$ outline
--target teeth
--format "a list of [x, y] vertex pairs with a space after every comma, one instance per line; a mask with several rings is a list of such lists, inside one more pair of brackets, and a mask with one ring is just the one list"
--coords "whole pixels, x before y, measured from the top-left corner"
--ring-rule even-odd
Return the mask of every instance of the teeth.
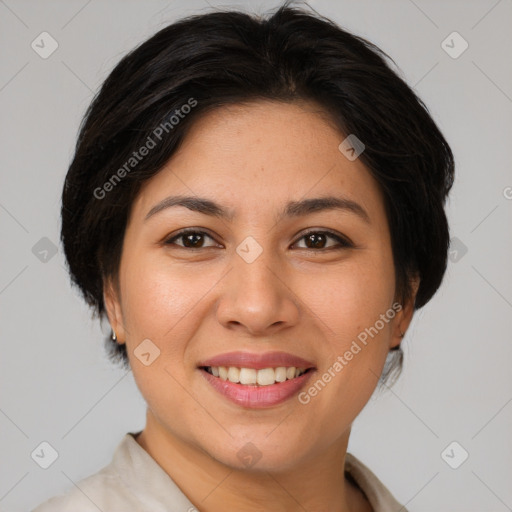
[[227, 373], [227, 379], [231, 382], [236, 383], [240, 382], [240, 369], [239, 369], [235, 367], [229, 367]]
[[286, 381], [300, 376], [305, 373], [305, 368], [287, 367], [267, 368], [258, 370], [250, 368], [227, 367], [222, 366], [218, 367], [206, 367], [207, 371], [216, 377], [235, 383], [239, 383], [245, 385], [254, 385], [265, 386]]
[[248, 368], [241, 368], [240, 371], [240, 382], [241, 384], [250, 385], [255, 385], [257, 381], [257, 370]]
[[276, 382], [283, 382], [286, 380], [287, 374], [286, 367], [279, 367], [275, 369], [275, 378]]
[[271, 368], [268, 368], [257, 371], [257, 382], [260, 386], [264, 386], [274, 384], [275, 382], [275, 370]]

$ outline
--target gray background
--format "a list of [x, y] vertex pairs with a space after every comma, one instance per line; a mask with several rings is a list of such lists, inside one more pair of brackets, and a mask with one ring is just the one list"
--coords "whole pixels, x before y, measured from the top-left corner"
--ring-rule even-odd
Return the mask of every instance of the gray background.
[[[432, 302], [417, 313], [404, 342], [405, 370], [395, 387], [375, 395], [354, 424], [349, 450], [365, 462], [412, 512], [512, 511], [512, 374], [510, 367], [512, 352], [512, 179], [510, 150], [512, 130], [512, 0], [447, 1], [405, 0], [341, 1], [313, 0], [310, 4], [322, 14], [375, 43], [394, 58], [406, 80], [426, 102], [456, 155], [457, 175], [448, 210], [454, 244], [444, 284]], [[124, 53], [177, 17], [211, 9], [203, 1], [42, 1], [0, 0], [0, 37], [1, 177], [0, 200], [1, 245], [0, 296], [1, 327], [0, 408], [0, 511], [25, 511], [53, 495], [66, 490], [110, 461], [113, 451], [125, 432], [143, 429], [146, 409], [131, 374], [109, 365], [102, 350], [102, 328], [69, 285], [59, 239], [59, 213], [61, 186], [73, 151], [79, 122], [96, 89]], [[59, 457], [46, 471], [33, 461], [30, 454], [45, 440], [57, 450]], [[60, 46], [45, 60], [30, 47], [43, 30], [50, 33]], [[447, 54], [441, 43], [455, 30], [470, 44], [457, 59]], [[274, 2], [214, 3], [215, 6], [235, 6], [260, 12], [278, 4]], [[457, 470], [444, 462], [458, 463], [463, 452], [457, 445], [444, 460], [441, 453], [455, 440], [470, 456]], [[447, 39], [452, 53], [463, 48], [461, 39]], [[52, 256], [53, 243], [59, 251]]]

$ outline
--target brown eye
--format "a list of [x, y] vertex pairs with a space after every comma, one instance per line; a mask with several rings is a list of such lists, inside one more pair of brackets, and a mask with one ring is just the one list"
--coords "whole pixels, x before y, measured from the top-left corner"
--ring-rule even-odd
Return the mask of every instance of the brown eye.
[[323, 233], [312, 233], [305, 236], [304, 239], [308, 248], [313, 248], [317, 249], [324, 248], [327, 242], [327, 238], [325, 234]]
[[[348, 240], [334, 233], [327, 231], [310, 231], [302, 236], [299, 241], [305, 240], [305, 247], [297, 247], [300, 249], [311, 249], [319, 251], [324, 250], [348, 248], [353, 247], [353, 244]], [[181, 248], [192, 249], [199, 249], [211, 247], [215, 247], [217, 245], [204, 245], [207, 238], [215, 242], [213, 238], [205, 232], [194, 230], [186, 230], [178, 233], [165, 241], [165, 245], [173, 245]], [[328, 245], [330, 240], [334, 240], [334, 244]], [[175, 243], [179, 241], [182, 243]]]
[[[176, 245], [179, 247], [195, 249], [199, 249], [204, 248], [209, 246], [204, 246], [205, 237], [210, 239], [210, 241], [214, 239], [206, 233], [201, 231], [187, 230], [189, 231], [183, 231], [175, 235], [171, 238], [165, 241], [165, 245]], [[182, 244], [174, 243], [178, 240], [181, 240]]]
[[[301, 249], [303, 248], [308, 249], [325, 250], [329, 249], [353, 247], [353, 244], [347, 240], [331, 232], [325, 231], [310, 231], [301, 237], [299, 240], [304, 240], [306, 247], [298, 247]], [[338, 243], [327, 247], [328, 239], [334, 240]]]

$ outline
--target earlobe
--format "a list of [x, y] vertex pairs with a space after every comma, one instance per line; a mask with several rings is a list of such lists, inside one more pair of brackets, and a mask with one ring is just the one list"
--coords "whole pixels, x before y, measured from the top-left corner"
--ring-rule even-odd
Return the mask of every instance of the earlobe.
[[411, 281], [411, 293], [407, 302], [403, 304], [400, 312], [396, 315], [395, 320], [390, 348], [396, 349], [401, 343], [413, 318], [415, 301], [417, 293], [419, 288], [420, 280], [418, 276], [415, 276]]
[[398, 349], [402, 341], [405, 336], [405, 331], [401, 328], [402, 322], [399, 316], [395, 317], [396, 322], [393, 331], [391, 342], [389, 348], [391, 351], [392, 349], [396, 350]]
[[125, 335], [123, 317], [117, 290], [113, 284], [111, 279], [104, 280], [103, 294], [103, 298], [107, 315], [112, 331], [112, 340], [119, 344], [125, 343]]

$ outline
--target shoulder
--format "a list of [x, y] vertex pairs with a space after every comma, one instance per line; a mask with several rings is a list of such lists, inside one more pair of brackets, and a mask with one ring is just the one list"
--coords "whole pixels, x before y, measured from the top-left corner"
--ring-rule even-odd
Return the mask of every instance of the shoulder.
[[129, 486], [120, 473], [118, 459], [128, 441], [125, 437], [118, 447], [112, 461], [97, 472], [73, 484], [72, 488], [65, 493], [54, 496], [37, 506], [32, 512], [98, 512], [98, 510], [127, 512], [140, 510], [140, 502], [131, 492]]
[[347, 452], [345, 463], [345, 472], [349, 474], [361, 490], [363, 491], [375, 512], [407, 512], [406, 508], [397, 501], [391, 493], [372, 471], [358, 459], [353, 455]]
[[121, 511], [126, 512], [139, 509], [133, 508], [138, 502], [136, 499], [129, 491], [118, 476], [111, 469], [110, 464], [98, 472], [80, 481], [71, 489], [65, 493], [54, 496], [36, 507], [32, 512], [98, 512], [98, 510]]
[[38, 506], [33, 512], [138, 512], [142, 511], [161, 512], [166, 512], [170, 510], [194, 510], [193, 505], [169, 476], [157, 463], [136, 441], [137, 433], [127, 433], [115, 450], [111, 463], [104, 467], [96, 473], [74, 484], [72, 489], [65, 494], [55, 496]]

